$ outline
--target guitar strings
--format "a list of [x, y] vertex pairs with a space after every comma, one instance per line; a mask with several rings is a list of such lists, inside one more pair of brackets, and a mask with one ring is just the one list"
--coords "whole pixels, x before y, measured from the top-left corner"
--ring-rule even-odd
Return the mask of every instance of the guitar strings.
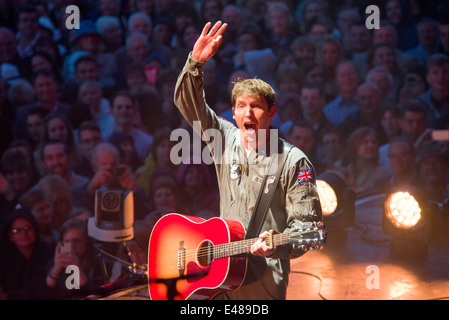
[[[250, 239], [233, 242], [214, 245], [212, 243], [212, 247], [197, 248], [191, 249], [186, 249], [184, 254], [184, 258], [188, 260], [192, 260], [196, 257], [201, 258], [209, 256], [212, 254], [212, 258], [221, 258], [239, 254], [249, 252], [251, 245], [256, 242], [259, 238], [253, 238], [255, 239]], [[274, 247], [281, 244], [284, 244], [285, 242], [291, 234], [277, 234], [273, 236], [273, 243]], [[303, 234], [307, 232], [297, 232], [294, 234]], [[233, 254], [229, 254], [229, 252], [237, 252]], [[267, 242], [268, 238], [263, 241]], [[242, 252], [241, 250], [246, 250]]]

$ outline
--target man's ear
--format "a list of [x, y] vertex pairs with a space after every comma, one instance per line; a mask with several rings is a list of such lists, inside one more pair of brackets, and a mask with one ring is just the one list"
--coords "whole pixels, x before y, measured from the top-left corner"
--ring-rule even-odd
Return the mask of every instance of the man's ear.
[[235, 121], [235, 111], [233, 106], [232, 109], [233, 118]]

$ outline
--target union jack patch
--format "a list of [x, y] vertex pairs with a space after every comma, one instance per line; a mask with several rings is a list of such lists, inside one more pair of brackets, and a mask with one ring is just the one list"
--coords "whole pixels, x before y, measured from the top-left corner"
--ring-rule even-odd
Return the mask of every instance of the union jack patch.
[[300, 170], [297, 177], [298, 181], [298, 183], [301, 183], [310, 181], [313, 179], [313, 175], [311, 167], [306, 169]]

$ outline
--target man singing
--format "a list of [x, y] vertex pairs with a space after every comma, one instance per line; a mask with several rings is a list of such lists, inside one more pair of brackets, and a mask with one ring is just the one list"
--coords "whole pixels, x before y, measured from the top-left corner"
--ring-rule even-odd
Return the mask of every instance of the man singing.
[[289, 259], [298, 257], [304, 253], [304, 247], [289, 244], [270, 249], [264, 241], [270, 229], [285, 234], [301, 227], [308, 222], [322, 220], [321, 208], [316, 186], [313, 166], [302, 151], [294, 146], [287, 155], [289, 144], [270, 133], [270, 123], [276, 113], [275, 100], [276, 95], [272, 87], [260, 79], [248, 79], [236, 83], [232, 92], [232, 109], [237, 128], [229, 122], [218, 117], [205, 101], [203, 90], [203, 70], [206, 63], [218, 50], [222, 41], [222, 35], [228, 25], [218, 22], [211, 28], [210, 21], [205, 26], [193, 49], [178, 79], [175, 91], [175, 103], [191, 127], [194, 121], [199, 121], [201, 129], [200, 136], [208, 129], [219, 130], [221, 141], [203, 138], [208, 145], [214, 158], [220, 193], [220, 210], [222, 218], [237, 220], [247, 229], [260, 189], [270, 188], [270, 178], [263, 187], [264, 176], [272, 157], [287, 157], [272, 200], [258, 239], [252, 246], [245, 281], [239, 289], [218, 294], [214, 299], [285, 299], [290, 269]]

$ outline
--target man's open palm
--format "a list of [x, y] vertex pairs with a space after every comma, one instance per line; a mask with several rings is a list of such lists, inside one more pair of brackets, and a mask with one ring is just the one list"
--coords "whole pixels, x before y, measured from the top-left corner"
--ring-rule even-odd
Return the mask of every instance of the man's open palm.
[[192, 54], [192, 58], [197, 61], [201, 61], [205, 62], [212, 58], [217, 51], [222, 41], [222, 33], [227, 29], [227, 24], [219, 21], [214, 24], [214, 25], [210, 30], [211, 22], [208, 22], [204, 27], [200, 36], [196, 42], [193, 49]]

